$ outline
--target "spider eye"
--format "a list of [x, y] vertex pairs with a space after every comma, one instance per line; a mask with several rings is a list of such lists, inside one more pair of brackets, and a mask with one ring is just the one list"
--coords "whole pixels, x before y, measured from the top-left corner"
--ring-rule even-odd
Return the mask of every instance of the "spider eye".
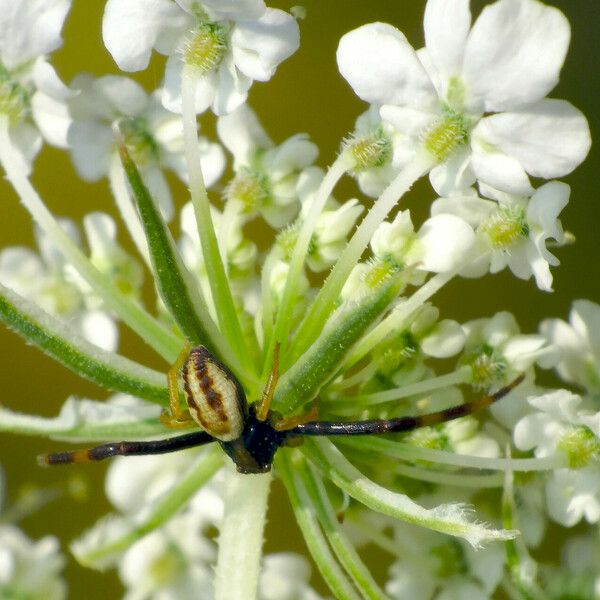
[[231, 371], [226, 367], [203, 346], [199, 346], [191, 349], [182, 371], [187, 404], [192, 417], [205, 431], [215, 438], [221, 441], [229, 441], [239, 438], [242, 433], [246, 419], [246, 399], [243, 389]]

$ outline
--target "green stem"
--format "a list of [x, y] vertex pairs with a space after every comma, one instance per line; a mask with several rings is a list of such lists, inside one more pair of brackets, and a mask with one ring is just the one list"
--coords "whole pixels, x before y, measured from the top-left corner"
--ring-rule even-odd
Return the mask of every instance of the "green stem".
[[354, 587], [341, 568], [333, 554], [319, 526], [314, 509], [302, 480], [299, 478], [288, 452], [280, 452], [276, 459], [277, 471], [281, 476], [286, 489], [297, 521], [309, 550], [323, 578], [336, 598], [342, 600], [361, 600]]
[[33, 303], [0, 284], [0, 319], [12, 330], [56, 360], [77, 374], [108, 389], [134, 395], [164, 405], [168, 400], [165, 375], [141, 365], [113, 352], [108, 352], [89, 342], [73, 332], [72, 328], [47, 313]]
[[298, 283], [300, 279], [312, 236], [319, 217], [336, 184], [351, 165], [346, 153], [341, 153], [327, 172], [315, 194], [311, 205], [299, 231], [291, 258], [282, 299], [279, 306], [273, 334], [269, 341], [269, 347], [264, 365], [266, 370], [270, 367], [271, 359], [276, 344], [281, 343], [282, 356], [285, 356], [285, 348], [293, 322], [291, 316]]
[[479, 523], [468, 520], [469, 512], [464, 506], [456, 504], [444, 504], [431, 509], [424, 508], [405, 495], [391, 491], [376, 484], [367, 478], [346, 459], [328, 439], [306, 439], [302, 450], [321, 471], [327, 473], [328, 478], [336, 485], [360, 502], [373, 510], [401, 520], [447, 534], [464, 538], [476, 548], [485, 542], [494, 540], [503, 541], [514, 537], [517, 532], [491, 529]]
[[359, 591], [365, 599], [378, 600], [384, 600], [388, 598], [376, 583], [371, 574], [342, 530], [339, 524], [321, 478], [312, 469], [308, 469], [304, 460], [302, 464], [296, 465], [298, 472], [298, 477], [302, 480], [312, 506], [316, 509], [317, 517], [334, 552], [343, 567], [350, 576]]
[[392, 331], [398, 331], [405, 327], [412, 315], [432, 296], [454, 277], [455, 273], [437, 273], [423, 285], [408, 299], [398, 304], [392, 312], [358, 342], [350, 354], [343, 368], [348, 369], [359, 361], [365, 356]]
[[373, 436], [368, 436], [368, 439], [356, 437], [338, 438], [336, 442], [359, 451], [369, 451], [376, 452], [405, 461], [424, 461], [466, 468], [504, 471], [509, 470], [525, 472], [548, 471], [566, 467], [565, 460], [561, 457], [552, 456], [541, 458], [500, 458], [484, 457], [456, 454], [451, 452], [420, 447], [400, 441]]
[[289, 355], [291, 363], [305, 351], [316, 338], [334, 308], [340, 292], [350, 273], [358, 261], [371, 239], [377, 228], [404, 194], [410, 189], [414, 182], [426, 173], [434, 164], [434, 160], [430, 155], [423, 153], [416, 156], [389, 185], [367, 214], [352, 237], [318, 294], [296, 334]]
[[220, 329], [226, 342], [246, 371], [254, 372], [249, 351], [243, 334], [220, 252], [210, 210], [210, 205], [205, 186], [201, 165], [195, 108], [195, 97], [197, 81], [197, 74], [184, 66], [182, 76], [183, 121], [184, 133], [185, 153], [188, 169], [191, 199], [194, 209], [200, 242], [202, 247], [203, 257], [214, 304], [217, 308], [217, 312]]
[[0, 116], [0, 161], [6, 172], [7, 177], [19, 196], [22, 203], [42, 230], [48, 235], [52, 242], [65, 258], [102, 299], [108, 308], [116, 313], [122, 321], [126, 324], [157, 352], [170, 363], [174, 362], [181, 348], [181, 340], [142, 308], [138, 303], [123, 295], [109, 279], [97, 269], [65, 233], [32, 186], [27, 177], [21, 170], [12, 150], [8, 132], [8, 123], [5, 116]]
[[78, 559], [83, 565], [93, 567], [100, 567], [112, 556], [123, 551], [135, 542], [147, 534], [159, 528], [177, 513], [199, 489], [209, 481], [221, 466], [223, 455], [219, 448], [214, 448], [203, 454], [200, 459], [164, 497], [141, 523], [137, 525], [130, 531], [116, 539], [106, 542], [92, 550], [84, 552], [78, 549], [78, 542], [73, 543], [72, 550]]
[[219, 538], [219, 549], [215, 577], [215, 600], [255, 600], [257, 591], [269, 489], [272, 478], [271, 473], [253, 475], [241, 474], [230, 469], [228, 473], [224, 502], [225, 512]]
[[468, 382], [472, 373], [471, 367], [467, 366], [463, 366], [455, 371], [447, 374], [431, 378], [390, 390], [368, 394], [359, 394], [351, 396], [346, 396], [342, 399], [335, 399], [331, 400], [331, 406], [337, 410], [364, 408], [368, 406], [372, 406], [387, 402], [409, 397], [428, 393], [432, 391], [455, 385], [459, 385]]
[[151, 262], [147, 243], [142, 225], [131, 198], [127, 185], [126, 175], [120, 162], [116, 154], [111, 160], [109, 171], [109, 183], [116, 205], [119, 210], [122, 219], [140, 255], [148, 266], [151, 267]]

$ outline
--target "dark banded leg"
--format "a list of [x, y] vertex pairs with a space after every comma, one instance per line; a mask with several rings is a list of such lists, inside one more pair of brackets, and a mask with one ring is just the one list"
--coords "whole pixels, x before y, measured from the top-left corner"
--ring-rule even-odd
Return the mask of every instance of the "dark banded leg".
[[38, 463], [42, 466], [79, 463], [102, 460], [119, 455], [150, 455], [167, 453], [207, 444], [213, 442], [214, 438], [204, 431], [195, 432], [170, 438], [150, 441], [126, 441], [109, 443], [88, 449], [53, 453], [38, 456]]
[[471, 402], [460, 405], [436, 412], [414, 417], [402, 417], [388, 420], [378, 419], [349, 422], [317, 421], [300, 424], [287, 432], [291, 436], [297, 435], [301, 436], [305, 435], [320, 436], [381, 434], [397, 432], [408, 432], [416, 429], [441, 423], [469, 415], [484, 408], [501, 399], [523, 381], [525, 375], [521, 375], [508, 385], [493, 394], [484, 396]]

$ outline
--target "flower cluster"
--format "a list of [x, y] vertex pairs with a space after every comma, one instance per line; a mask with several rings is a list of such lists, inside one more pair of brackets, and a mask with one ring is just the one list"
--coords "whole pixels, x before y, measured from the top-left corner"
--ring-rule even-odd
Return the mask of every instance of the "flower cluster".
[[[570, 186], [555, 179], [573, 171], [589, 153], [590, 136], [586, 118], [568, 102], [547, 97], [557, 83], [571, 36], [564, 14], [537, 0], [497, 0], [487, 5], [472, 24], [469, 0], [426, 0], [423, 49], [415, 50], [397, 27], [382, 23], [365, 24], [341, 37], [337, 52], [338, 68], [359, 98], [369, 103], [326, 172], [315, 163], [320, 150], [303, 132], [276, 143], [246, 101], [253, 81], [266, 82], [299, 45], [299, 28], [295, 16], [255, 0], [107, 0], [102, 25], [104, 44], [122, 71], [145, 70], [153, 50], [167, 57], [163, 83], [150, 94], [128, 76], [79, 74], [67, 85], [60, 81], [48, 58], [59, 47], [70, 0], [0, 1], [0, 166], [36, 225], [37, 250], [12, 246], [0, 250], [0, 320], [74, 372], [116, 393], [104, 401], [69, 397], [56, 418], [24, 414], [18, 406], [0, 407], [0, 430], [79, 443], [190, 439], [171, 429], [190, 425], [214, 433], [192, 401], [189, 412], [180, 406], [178, 370], [191, 346], [204, 346], [217, 363], [227, 365], [222, 394], [232, 378], [252, 406], [239, 409], [244, 427], [272, 402], [265, 427], [286, 440], [262, 474], [248, 475], [249, 435], [218, 440], [242, 472], [238, 473], [217, 443], [176, 454], [115, 459], [107, 472], [106, 493], [114, 509], [73, 542], [71, 551], [85, 567], [117, 569], [128, 598], [317, 600], [307, 559], [287, 552], [261, 555], [270, 482], [281, 479], [315, 565], [332, 593], [339, 598], [493, 598], [499, 589], [512, 597], [538, 598], [544, 588], [590, 596], [600, 588], [600, 573], [591, 559], [572, 569], [578, 555], [599, 555], [598, 539], [574, 536], [550, 565], [537, 564], [532, 556], [547, 537], [550, 520], [564, 527], [600, 523], [600, 306], [582, 299], [574, 303], [569, 323], [546, 319], [535, 333], [522, 333], [515, 317], [506, 310], [462, 322], [447, 317], [433, 296], [442, 288], [509, 268], [514, 275], [551, 292], [556, 248], [571, 240], [558, 218], [570, 199]], [[125, 231], [107, 213], [89, 213], [83, 218], [84, 243], [74, 222], [54, 217], [31, 183], [30, 172], [43, 140], [69, 151], [77, 173], [88, 182], [106, 177]], [[55, 541], [33, 544], [9, 528], [1, 533], [0, 582], [20, 590], [20, 568], [39, 574], [46, 596], [63, 597]], [[128, 327], [164, 360], [167, 376], [119, 353], [119, 326]], [[391, 556], [388, 580], [377, 582], [356, 549], [374, 543]], [[431, 202], [423, 219], [398, 204], [415, 182], [429, 177]], [[345, 174], [355, 178], [362, 193], [375, 199], [343, 198], [334, 190]], [[565, 388], [545, 388], [535, 379], [540, 369], [554, 369]], [[85, 451], [55, 455], [45, 462], [84, 462], [98, 456]], [[174, 198], [167, 170], [190, 189], [183, 207]], [[321, 436], [317, 428], [349, 433], [350, 422], [377, 435]], [[118, 444], [102, 447], [107, 454], [142, 453], [137, 445]], [[284, 437], [312, 423], [314, 437]], [[199, 136], [197, 115], [214, 120]], [[138, 256], [130, 255], [121, 235], [129, 235]], [[254, 229], [270, 233], [270, 244], [253, 236]], [[501, 399], [485, 416], [471, 414]]]

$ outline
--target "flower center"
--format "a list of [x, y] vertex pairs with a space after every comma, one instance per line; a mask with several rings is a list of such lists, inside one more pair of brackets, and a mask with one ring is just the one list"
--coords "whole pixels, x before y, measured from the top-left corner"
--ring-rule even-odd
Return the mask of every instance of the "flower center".
[[444, 161], [458, 148], [465, 145], [468, 141], [470, 124], [467, 118], [462, 114], [446, 106], [443, 108], [441, 117], [431, 126], [424, 136], [423, 141], [423, 147], [440, 162]]
[[28, 115], [31, 95], [29, 90], [13, 79], [9, 71], [0, 63], [0, 113], [7, 116], [11, 124], [15, 124], [21, 121]]
[[378, 258], [379, 259], [373, 259], [370, 263], [370, 270], [365, 274], [364, 282], [369, 288], [376, 289], [398, 271], [400, 267], [395, 261], [382, 259]]
[[225, 193], [227, 200], [235, 200], [241, 203], [246, 214], [251, 214], [255, 212], [259, 206], [264, 205], [270, 197], [270, 189], [268, 177], [262, 173], [244, 167], [234, 178], [228, 185]]
[[183, 50], [183, 59], [186, 65], [194, 67], [197, 71], [199, 75], [205, 75], [217, 69], [223, 58], [227, 49], [227, 41], [226, 30], [224, 26], [218, 23], [206, 22], [200, 22], [187, 39], [186, 39]]
[[120, 123], [120, 129], [123, 134], [126, 145], [135, 163], [139, 166], [158, 160], [159, 150], [158, 144], [149, 131], [146, 120], [140, 117], [125, 119]]
[[596, 459], [600, 457], [600, 441], [593, 433], [590, 429], [584, 426], [573, 428], [562, 436], [558, 444], [558, 448], [566, 454], [568, 462], [570, 468], [575, 469], [581, 468], [587, 466], [591, 460]]
[[461, 363], [466, 364], [472, 368], [471, 381], [472, 385], [480, 389], [486, 389], [495, 383], [501, 383], [505, 380], [505, 376], [508, 365], [506, 360], [502, 354], [492, 347], [486, 344], [482, 345], [463, 357]]
[[353, 134], [345, 141], [343, 145], [353, 158], [354, 162], [354, 172], [360, 172], [369, 169], [385, 166], [391, 159], [392, 155], [392, 142], [380, 126], [376, 130], [371, 133], [361, 136], [357, 136]]
[[529, 227], [527, 221], [524, 207], [518, 206], [511, 206], [509, 207], [500, 207], [495, 213], [491, 215], [479, 226], [479, 230], [487, 236], [491, 244], [494, 248], [501, 249], [507, 248], [511, 246], [521, 239], [529, 236]]

